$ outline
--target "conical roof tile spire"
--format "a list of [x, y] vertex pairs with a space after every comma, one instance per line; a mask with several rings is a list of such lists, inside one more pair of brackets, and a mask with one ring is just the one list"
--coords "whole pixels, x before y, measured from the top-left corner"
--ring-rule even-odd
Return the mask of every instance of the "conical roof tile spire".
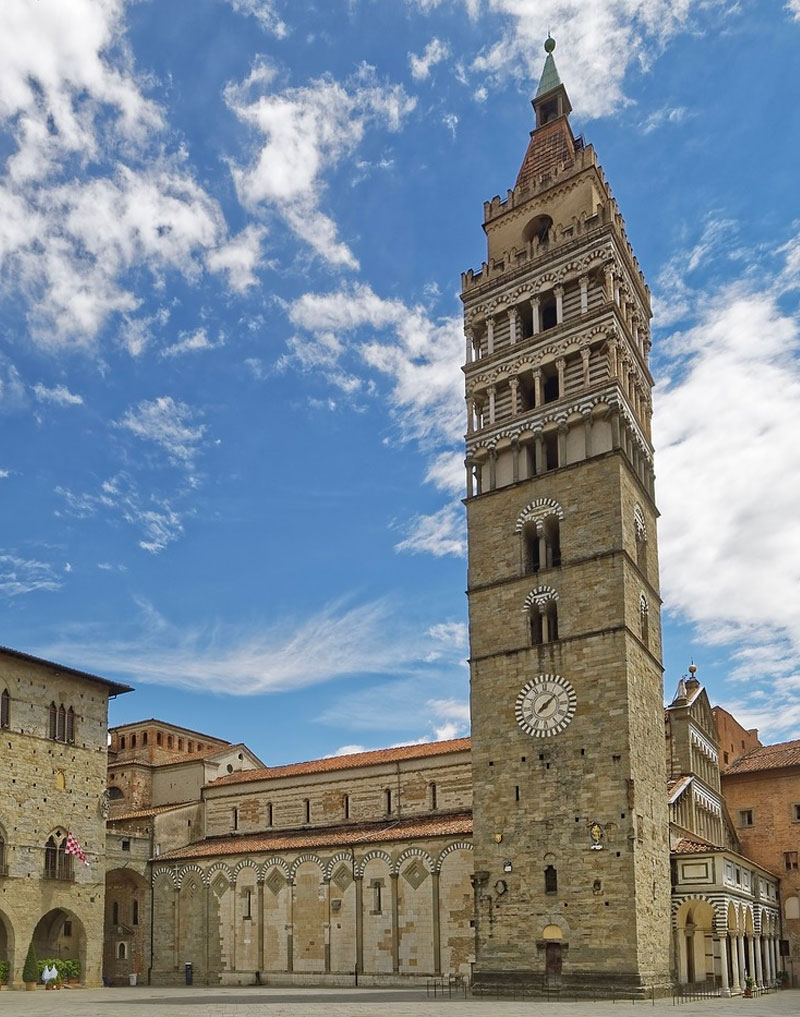
[[562, 84], [555, 62], [553, 55], [553, 51], [556, 44], [554, 39], [549, 35], [544, 45], [547, 55], [542, 74], [540, 78], [536, 96], [537, 99], [542, 96], [553, 90]]

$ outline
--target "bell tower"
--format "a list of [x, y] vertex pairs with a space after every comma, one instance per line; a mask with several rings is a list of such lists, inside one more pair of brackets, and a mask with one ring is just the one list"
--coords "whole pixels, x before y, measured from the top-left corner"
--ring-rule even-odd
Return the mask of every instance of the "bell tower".
[[670, 888], [654, 471], [650, 429], [653, 379], [648, 368], [650, 295], [625, 232], [624, 223], [592, 147], [571, 132], [569, 96], [559, 77], [551, 40], [534, 104], [535, 124], [514, 188], [483, 205], [489, 255], [479, 271], [462, 274], [466, 345], [466, 444], [476, 937], [475, 991], [562, 985], [567, 993], [666, 990], [670, 983]]

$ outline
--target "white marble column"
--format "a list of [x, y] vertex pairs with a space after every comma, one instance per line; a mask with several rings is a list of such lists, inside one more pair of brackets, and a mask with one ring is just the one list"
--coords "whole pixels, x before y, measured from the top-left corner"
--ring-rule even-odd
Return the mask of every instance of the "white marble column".
[[739, 962], [738, 933], [731, 936], [731, 953], [732, 971], [731, 988], [732, 992], [739, 993], [741, 990], [739, 970]]
[[583, 378], [583, 383], [584, 387], [589, 387], [590, 381], [590, 360], [591, 352], [588, 347], [584, 347], [581, 351]]
[[534, 408], [539, 408], [542, 404], [542, 380], [541, 369], [537, 369], [533, 372], [534, 392]]
[[723, 934], [716, 940], [719, 944], [720, 952], [720, 972], [722, 996], [730, 996], [727, 943], [729, 938]]
[[580, 292], [580, 304], [581, 314], [586, 314], [588, 311], [588, 286], [589, 280], [588, 276], [584, 275], [579, 278]]
[[554, 288], [554, 292], [556, 303], [556, 324], [558, 325], [563, 322], [563, 304], [564, 288], [562, 285], [558, 285]]
[[470, 434], [474, 432], [475, 428], [475, 406], [474, 399], [469, 396], [466, 397], [467, 411], [467, 433]]
[[491, 356], [494, 352], [494, 315], [487, 314], [486, 318], [487, 336], [487, 356]]
[[510, 333], [510, 344], [515, 345], [517, 341], [517, 334], [518, 312], [515, 306], [508, 309]]
[[495, 423], [496, 411], [496, 386], [489, 386], [488, 390], [489, 410], [489, 425], [493, 425]]
[[517, 377], [513, 377], [509, 380], [509, 384], [511, 393], [511, 415], [514, 419], [518, 414], [518, 393], [519, 381]]
[[469, 364], [472, 362], [473, 346], [474, 341], [471, 329], [464, 329], [465, 341], [465, 363]]
[[538, 296], [534, 296], [530, 301], [532, 312], [532, 334], [537, 335], [541, 331], [540, 312], [540, 300]]
[[614, 298], [614, 277], [612, 268], [608, 265], [605, 269], [605, 283], [606, 297], [607, 301], [612, 301]]
[[559, 358], [556, 362], [556, 366], [558, 374], [558, 398], [563, 398], [565, 391], [565, 372], [566, 362], [565, 358]]

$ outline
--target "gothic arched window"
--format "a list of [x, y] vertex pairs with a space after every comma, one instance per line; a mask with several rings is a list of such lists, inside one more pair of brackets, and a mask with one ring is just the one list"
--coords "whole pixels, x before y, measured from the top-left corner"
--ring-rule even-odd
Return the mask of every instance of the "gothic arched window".
[[0, 728], [8, 728], [10, 725], [10, 696], [8, 690], [5, 688], [0, 696]]
[[546, 894], [553, 894], [557, 893], [557, 869], [552, 865], [548, 865], [544, 871], [545, 891]]
[[56, 737], [58, 741], [64, 742], [66, 739], [66, 711], [63, 703], [58, 707], [57, 720], [57, 733]]
[[72, 744], [75, 740], [75, 714], [74, 710], [71, 706], [66, 713], [66, 741]]
[[49, 709], [49, 738], [55, 740], [57, 737], [57, 708], [55, 703], [51, 702]]
[[649, 647], [649, 609], [648, 602], [643, 592], [640, 596], [639, 608], [640, 618], [640, 631], [642, 642]]

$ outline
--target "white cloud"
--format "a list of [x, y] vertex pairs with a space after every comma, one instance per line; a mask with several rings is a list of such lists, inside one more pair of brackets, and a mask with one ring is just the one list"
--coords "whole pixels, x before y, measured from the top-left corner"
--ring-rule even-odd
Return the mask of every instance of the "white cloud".
[[225, 344], [222, 338], [215, 343], [209, 340], [206, 329], [201, 328], [192, 333], [180, 333], [179, 341], [161, 350], [161, 356], [169, 358], [185, 354], [217, 349]]
[[687, 107], [666, 107], [655, 111], [648, 115], [641, 126], [642, 133], [647, 134], [651, 133], [664, 125], [677, 124], [685, 120], [689, 114]]
[[0, 550], [0, 595], [10, 598], [42, 590], [47, 591], [57, 591], [62, 585], [57, 569], [48, 563], [33, 559], [25, 559], [13, 551]]
[[10, 475], [10, 471], [7, 469], [0, 469], [0, 479], [7, 479]]
[[786, 9], [792, 14], [794, 19], [800, 21], [800, 0], [790, 0], [786, 5]]
[[382, 600], [355, 606], [336, 602], [303, 619], [284, 618], [275, 623], [244, 628], [215, 623], [189, 627], [173, 625], [149, 604], [140, 604], [141, 612], [126, 634], [91, 628], [78, 629], [47, 650], [56, 659], [79, 659], [90, 669], [94, 667], [141, 684], [157, 684], [234, 695], [250, 695], [297, 690], [352, 675], [396, 675], [418, 666], [419, 641], [408, 627], [398, 623], [397, 613], [388, 602]]
[[194, 180], [181, 150], [172, 156], [163, 149], [164, 120], [161, 109], [144, 95], [126, 42], [123, 0], [73, 0], [68, 4], [58, 0], [8, 0], [0, 6], [0, 122], [15, 146], [0, 184], [0, 269], [4, 293], [25, 300], [32, 338], [43, 346], [91, 348], [115, 315], [129, 319], [121, 337], [135, 355], [146, 341], [129, 322], [147, 293], [163, 285], [168, 273], [178, 273], [190, 281], [199, 279], [208, 258], [209, 270], [227, 272], [232, 289], [246, 287], [255, 262], [252, 233], [229, 240], [220, 206]]
[[151, 401], [144, 400], [128, 410], [117, 424], [143, 440], [152, 442], [162, 448], [173, 463], [188, 466], [193, 465], [206, 431], [206, 426], [195, 422], [196, 411], [184, 403], [174, 400], [168, 396], [163, 396]]
[[692, 15], [714, 6], [725, 8], [719, 0], [635, 0], [605, 0], [599, 3], [580, 0], [408, 0], [426, 12], [446, 3], [455, 8], [465, 7], [471, 19], [484, 12], [492, 17], [485, 19], [489, 41], [471, 62], [470, 72], [484, 82], [474, 94], [477, 101], [486, 101], [486, 82], [513, 79], [528, 87], [539, 78], [545, 58], [543, 43], [551, 27], [559, 44], [555, 55], [559, 70], [575, 108], [586, 118], [607, 115], [626, 103], [624, 92], [624, 78], [632, 67], [647, 69], [666, 44], [679, 33], [692, 28]]
[[49, 388], [41, 383], [36, 383], [33, 387], [34, 393], [38, 401], [52, 403], [56, 405], [66, 406], [75, 405], [82, 405], [84, 401], [82, 397], [69, 391], [69, 389], [62, 385], [57, 385]]
[[437, 557], [448, 556], [464, 556], [466, 552], [466, 524], [462, 507], [459, 501], [445, 506], [433, 514], [421, 514], [414, 517], [407, 526], [405, 538], [395, 545], [396, 550], [414, 553], [427, 553]]
[[270, 208], [283, 217], [288, 226], [330, 264], [353, 268], [359, 265], [348, 245], [338, 239], [338, 229], [332, 218], [320, 209], [325, 173], [355, 151], [369, 126], [377, 126], [396, 132], [416, 104], [399, 85], [380, 84], [373, 69], [365, 65], [343, 83], [328, 76], [311, 81], [308, 85], [280, 90], [273, 87], [276, 71], [270, 64], [260, 60], [243, 83], [228, 86], [225, 93], [229, 108], [261, 137], [258, 152], [249, 164], [231, 166], [239, 200], [250, 210]]
[[144, 495], [130, 476], [123, 472], [102, 482], [97, 492], [75, 492], [65, 487], [57, 487], [54, 492], [64, 499], [64, 513], [78, 519], [88, 519], [99, 515], [109, 518], [114, 524], [119, 518], [140, 532], [139, 547], [153, 554], [158, 554], [183, 534], [183, 515], [169, 500], [152, 491]]
[[266, 232], [263, 228], [251, 224], [243, 229], [239, 234], [206, 255], [206, 264], [212, 272], [226, 272], [230, 286], [234, 291], [242, 293], [258, 282], [254, 271], [261, 265], [261, 244]]
[[26, 389], [15, 366], [0, 355], [0, 411], [11, 412], [24, 406], [26, 401]]
[[[685, 307], [692, 324], [656, 345], [666, 357], [655, 399], [654, 431], [658, 457], [662, 594], [669, 609], [694, 624], [701, 638], [712, 644], [745, 647], [735, 652], [732, 678], [744, 678], [754, 687], [776, 676], [784, 682], [779, 708], [774, 700], [770, 709], [786, 716], [800, 698], [796, 664], [800, 648], [800, 615], [796, 608], [800, 577], [800, 532], [794, 523], [800, 496], [800, 449], [793, 424], [800, 416], [800, 319], [790, 300], [792, 242], [781, 249], [784, 265], [744, 263], [744, 278], [711, 292], [684, 287]], [[703, 261], [713, 259], [713, 244], [700, 242], [687, 257], [700, 250]], [[723, 248], [730, 248], [730, 229], [716, 233]]]
[[280, 39], [285, 38], [289, 32], [285, 23], [276, 12], [276, 4], [271, 0], [228, 0], [235, 11], [255, 17], [263, 29]]
[[450, 52], [449, 46], [434, 36], [429, 42], [420, 56], [409, 52], [409, 63], [413, 79], [420, 81], [428, 78], [432, 67], [446, 60]]

